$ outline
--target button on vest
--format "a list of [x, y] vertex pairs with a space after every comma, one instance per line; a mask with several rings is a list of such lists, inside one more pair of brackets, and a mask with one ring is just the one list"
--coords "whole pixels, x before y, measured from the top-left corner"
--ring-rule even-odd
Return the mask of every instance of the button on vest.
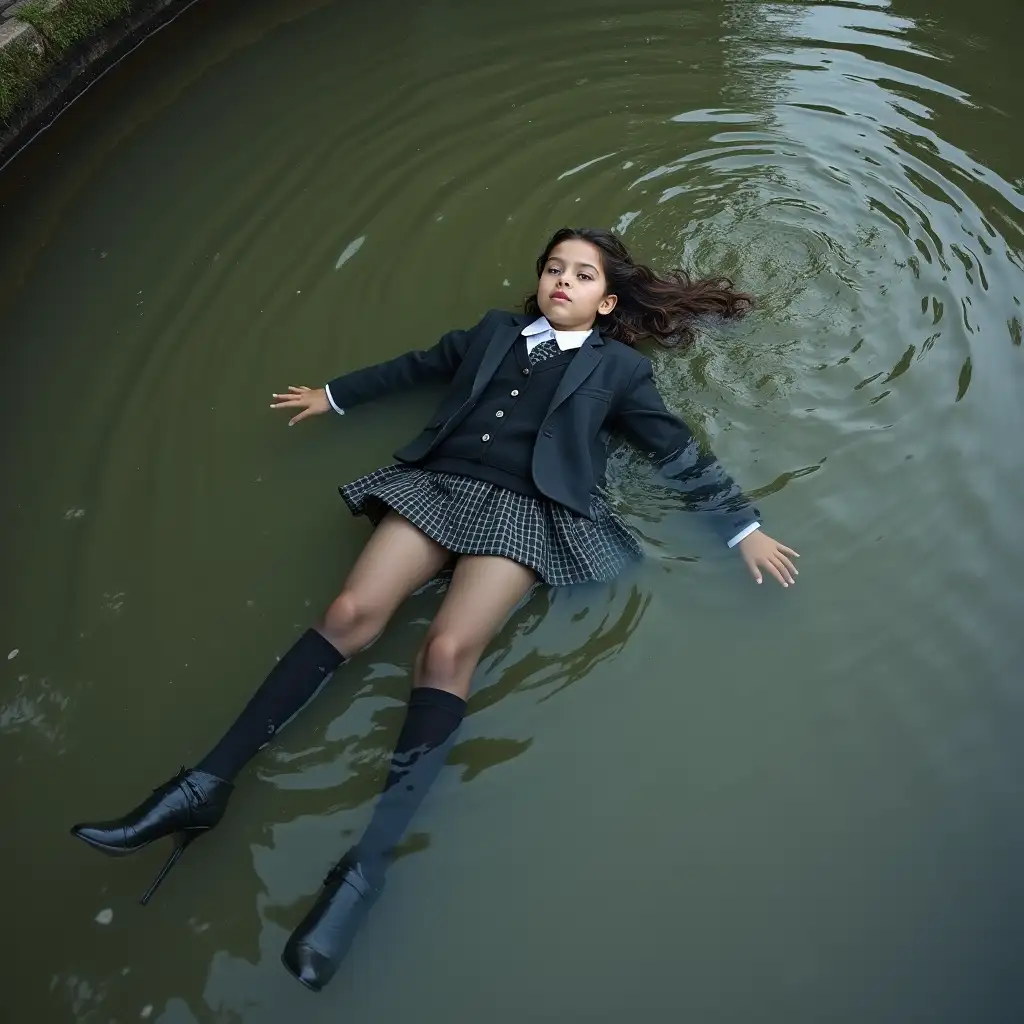
[[507, 354], [473, 408], [455, 431], [444, 440], [422, 464], [425, 469], [441, 472], [454, 472], [499, 483], [512, 489], [528, 492], [533, 490], [532, 473], [533, 451], [544, 420], [562, 376], [578, 350], [562, 352], [554, 341], [538, 344], [528, 355], [526, 339], [520, 336]]

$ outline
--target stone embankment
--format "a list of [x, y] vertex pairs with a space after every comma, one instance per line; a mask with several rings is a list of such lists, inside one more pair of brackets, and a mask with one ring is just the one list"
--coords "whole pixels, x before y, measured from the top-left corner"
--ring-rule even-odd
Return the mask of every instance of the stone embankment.
[[0, 0], [0, 166], [58, 113], [100, 75], [148, 34], [197, 0]]

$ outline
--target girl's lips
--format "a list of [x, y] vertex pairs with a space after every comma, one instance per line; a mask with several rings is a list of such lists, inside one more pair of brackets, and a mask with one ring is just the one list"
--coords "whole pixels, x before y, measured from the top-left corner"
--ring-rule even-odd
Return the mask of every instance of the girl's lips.
[[568, 295], [561, 291], [556, 291], [551, 294], [551, 298], [554, 300], [566, 301], [570, 301]]

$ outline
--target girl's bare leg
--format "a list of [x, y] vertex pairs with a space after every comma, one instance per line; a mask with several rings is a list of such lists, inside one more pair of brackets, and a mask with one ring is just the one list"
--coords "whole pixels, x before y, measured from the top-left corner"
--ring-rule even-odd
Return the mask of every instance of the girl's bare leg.
[[408, 596], [435, 576], [450, 558], [449, 552], [395, 512], [389, 510], [372, 535], [351, 570], [339, 595], [332, 601], [317, 629], [344, 657], [350, 657], [370, 644], [381, 633], [396, 610]]
[[457, 563], [451, 584], [442, 606], [429, 629], [415, 664], [413, 687], [429, 687], [447, 691], [465, 700], [468, 696], [473, 673], [487, 646], [515, 607], [537, 580], [531, 569], [505, 558], [486, 556], [462, 556]]

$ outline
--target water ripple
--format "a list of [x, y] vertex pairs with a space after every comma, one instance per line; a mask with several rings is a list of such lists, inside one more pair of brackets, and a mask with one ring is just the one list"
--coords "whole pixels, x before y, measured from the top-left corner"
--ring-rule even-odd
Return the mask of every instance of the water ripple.
[[[443, 816], [432, 821], [467, 830], [464, 872], [599, 803], [600, 842], [562, 832], [579, 865], [650, 857], [636, 885], [658, 885], [656, 905], [685, 893], [674, 920], [723, 920], [707, 863], [756, 892], [803, 893], [815, 863], [848, 863], [847, 835], [863, 863], [899, 864], [927, 839], [931, 858], [1015, 813], [1020, 742], [1019, 599], [1024, 294], [1024, 181], [1019, 175], [1021, 117], [989, 82], [1016, 74], [1016, 51], [984, 23], [964, 33], [950, 3], [919, 17], [910, 3], [693, 3], [678, 9], [598, 0], [586, 7], [415, 5], [387, 6], [256, 0], [196, 10], [98, 86], [40, 144], [23, 177], [1, 179], [0, 307], [6, 399], [2, 571], [17, 599], [6, 623], [8, 690], [0, 715], [10, 776], [39, 780], [54, 818], [74, 820], [102, 773], [113, 806], [195, 754], [244, 699], [283, 645], [333, 595], [366, 533], [340, 510], [332, 485], [378, 464], [422, 421], [431, 397], [394, 401], [288, 432], [266, 409], [270, 392], [392, 356], [525, 295], [543, 238], [565, 222], [613, 225], [645, 262], [733, 276], [759, 303], [742, 324], [709, 324], [691, 353], [651, 352], [667, 403], [685, 415], [762, 504], [766, 527], [805, 552], [801, 582], [780, 603], [745, 579], [743, 567], [686, 517], [629, 448], [612, 456], [611, 500], [641, 535], [650, 558], [615, 586], [535, 597], [514, 615], [484, 661]], [[252, 910], [230, 939], [184, 910], [190, 960], [170, 971], [142, 959], [118, 909], [105, 947], [94, 941], [96, 909], [133, 899], [142, 871], [89, 862], [74, 876], [50, 835], [3, 855], [4, 874], [70, 879], [51, 890], [67, 926], [44, 966], [24, 960], [26, 1020], [95, 1011], [127, 1019], [142, 1006], [246, 1016], [256, 996], [272, 1017], [281, 1000], [269, 966], [341, 836], [355, 835], [397, 730], [415, 648], [442, 594], [428, 587], [354, 672], [257, 763], [254, 800], [180, 891], [228, 922]], [[373, 986], [381, 1002], [345, 1011], [353, 1019], [398, 1019], [404, 986]], [[863, 879], [825, 916], [846, 926], [877, 896]], [[547, 894], [529, 848], [501, 870]], [[429, 819], [406, 851], [447, 864]], [[724, 986], [702, 943], [685, 953], [716, 984], [707, 1004], [720, 1007]], [[366, 974], [419, 959], [406, 947], [366, 961]], [[425, 922], [449, 910], [426, 891], [407, 895]], [[742, 933], [790, 919], [796, 896], [782, 911], [749, 915]], [[729, 833], [767, 807], [778, 811], [760, 833]], [[851, 985], [845, 1005], [876, 1018], [858, 998], [878, 984]], [[127, 979], [109, 960], [115, 943], [138, 970]], [[757, 963], [750, 950], [730, 947], [722, 962]], [[758, 867], [727, 860], [749, 849], [766, 853]], [[855, 933], [865, 949], [882, 940], [866, 926]], [[567, 974], [576, 1001], [593, 987]], [[495, 794], [509, 801], [485, 830]]]

